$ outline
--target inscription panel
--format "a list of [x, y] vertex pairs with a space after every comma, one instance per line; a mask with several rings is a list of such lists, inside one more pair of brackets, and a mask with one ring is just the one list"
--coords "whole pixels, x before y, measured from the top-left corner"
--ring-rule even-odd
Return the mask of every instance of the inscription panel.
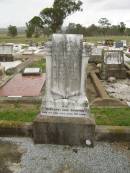
[[81, 73], [81, 64], [82, 58], [81, 56], [82, 52], [82, 48], [80, 42], [80, 40], [77, 40], [72, 37], [67, 37], [59, 36], [57, 40], [55, 37], [56, 36], [53, 36], [52, 45], [52, 59], [51, 72], [52, 76], [51, 83], [52, 92], [56, 94], [57, 94], [63, 98], [68, 98], [69, 96], [76, 95], [80, 93]]
[[123, 62], [123, 53], [120, 51], [105, 51], [104, 56], [104, 63], [107, 64], [122, 64]]

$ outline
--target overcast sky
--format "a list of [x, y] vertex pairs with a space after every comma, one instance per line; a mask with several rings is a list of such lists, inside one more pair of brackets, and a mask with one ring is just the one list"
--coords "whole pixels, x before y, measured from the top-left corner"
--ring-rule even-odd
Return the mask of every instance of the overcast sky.
[[[119, 24], [119, 22], [124, 21], [130, 28], [130, 0], [82, 0], [83, 2], [83, 12], [78, 12], [72, 15], [65, 20], [64, 25], [66, 25], [71, 22], [78, 23], [83, 24], [81, 25], [87, 26], [91, 24], [97, 24], [98, 20], [102, 17], [105, 17], [109, 19], [112, 24]], [[33, 16], [38, 15], [43, 8], [49, 7], [52, 5], [54, 0], [0, 0], [0, 27], [6, 27], [11, 24], [12, 25], [21, 26], [25, 26], [25, 23], [30, 20]]]

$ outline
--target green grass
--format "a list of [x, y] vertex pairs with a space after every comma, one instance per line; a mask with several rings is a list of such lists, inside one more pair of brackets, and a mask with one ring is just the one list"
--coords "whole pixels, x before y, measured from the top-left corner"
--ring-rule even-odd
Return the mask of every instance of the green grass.
[[10, 122], [10, 121], [15, 122], [19, 122], [17, 123], [22, 122], [20, 123], [27, 122], [32, 122], [40, 111], [40, 106], [36, 104], [37, 105], [23, 104], [7, 104], [9, 105], [5, 104], [6, 105], [2, 104], [4, 105], [0, 105], [0, 121], [4, 121], [5, 123], [5, 121]]
[[42, 72], [45, 72], [46, 66], [46, 60], [45, 59], [41, 59], [37, 61], [36, 61], [28, 67], [38, 68], [42, 69]]
[[128, 43], [130, 43], [130, 36], [95, 36], [91, 37], [86, 37], [85, 39], [86, 41], [96, 43], [98, 41], [102, 41], [111, 39], [115, 41], [123, 40], [127, 40]]
[[[0, 34], [0, 43], [25, 43], [25, 44], [30, 42], [31, 41], [38, 43], [44, 42], [48, 40], [48, 38], [44, 36], [42, 36], [38, 38], [32, 37], [34, 38], [25, 38], [27, 37], [23, 34], [19, 34], [17, 37], [11, 38], [13, 37], [8, 36], [5, 34]], [[96, 43], [98, 41], [103, 41], [107, 39], [111, 39], [115, 41], [122, 40], [127, 40], [128, 43], [130, 43], [130, 36], [91, 36], [91, 37], [89, 36], [85, 38], [86, 41]]]
[[46, 42], [48, 38], [44, 36], [42, 36], [38, 38], [33, 37], [31, 38], [26, 38], [26, 36], [24, 35], [20, 34], [17, 36], [13, 38], [9, 36], [8, 36], [5, 34], [0, 34], [0, 43], [20, 43], [27, 44], [31, 42], [31, 41], [35, 43], [37, 43]]
[[[18, 103], [14, 104], [0, 104], [0, 125], [1, 127], [3, 123], [5, 127], [6, 126], [15, 126], [21, 124], [25, 122], [33, 122], [33, 121], [40, 111], [40, 105], [38, 104], [23, 104]], [[97, 125], [101, 125], [120, 126], [130, 126], [130, 108], [92, 108], [92, 110], [91, 111], [95, 118], [96, 122]]]
[[130, 108], [92, 108], [92, 114], [94, 115], [96, 122], [97, 125], [104, 125], [119, 126], [130, 126]]

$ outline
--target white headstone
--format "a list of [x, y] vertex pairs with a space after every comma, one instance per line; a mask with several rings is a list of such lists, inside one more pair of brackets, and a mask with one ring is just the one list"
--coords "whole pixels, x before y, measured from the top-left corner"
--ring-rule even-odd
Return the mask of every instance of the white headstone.
[[44, 96], [41, 111], [41, 115], [60, 116], [85, 116], [89, 114], [89, 108], [88, 101], [86, 97], [85, 90], [86, 67], [88, 62], [87, 49], [85, 49], [85, 45], [83, 43], [83, 36], [81, 35], [72, 35], [54, 34], [52, 37], [52, 42], [48, 43], [48, 53], [46, 59], [47, 66], [46, 69], [47, 76], [46, 83], [46, 95]]

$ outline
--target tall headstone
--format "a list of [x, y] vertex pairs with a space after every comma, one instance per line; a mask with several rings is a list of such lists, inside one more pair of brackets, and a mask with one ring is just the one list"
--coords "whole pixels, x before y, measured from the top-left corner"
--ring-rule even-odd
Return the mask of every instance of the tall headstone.
[[47, 64], [46, 69], [47, 69], [46, 88], [46, 93], [43, 99], [42, 107], [41, 111], [41, 115], [65, 116], [88, 116], [89, 114], [89, 108], [88, 101], [86, 97], [85, 89], [86, 67], [88, 62], [88, 58], [86, 52], [85, 53], [86, 50], [83, 44], [83, 39], [82, 35], [68, 35], [54, 34], [52, 37], [52, 41], [48, 46], [48, 54], [46, 60]]
[[53, 34], [52, 41], [48, 43], [47, 49], [46, 64], [46, 91], [43, 100], [41, 108], [41, 112], [40, 114], [34, 123], [34, 141], [37, 143], [51, 143], [60, 144], [77, 145], [84, 144], [85, 146], [86, 141], [90, 140], [90, 145], [93, 145], [95, 128], [95, 123], [93, 119], [90, 114], [89, 105], [85, 90], [85, 83], [87, 76], [87, 69], [86, 69], [89, 57], [89, 52], [86, 45], [83, 42], [83, 35], [73, 35], [57, 34]]

